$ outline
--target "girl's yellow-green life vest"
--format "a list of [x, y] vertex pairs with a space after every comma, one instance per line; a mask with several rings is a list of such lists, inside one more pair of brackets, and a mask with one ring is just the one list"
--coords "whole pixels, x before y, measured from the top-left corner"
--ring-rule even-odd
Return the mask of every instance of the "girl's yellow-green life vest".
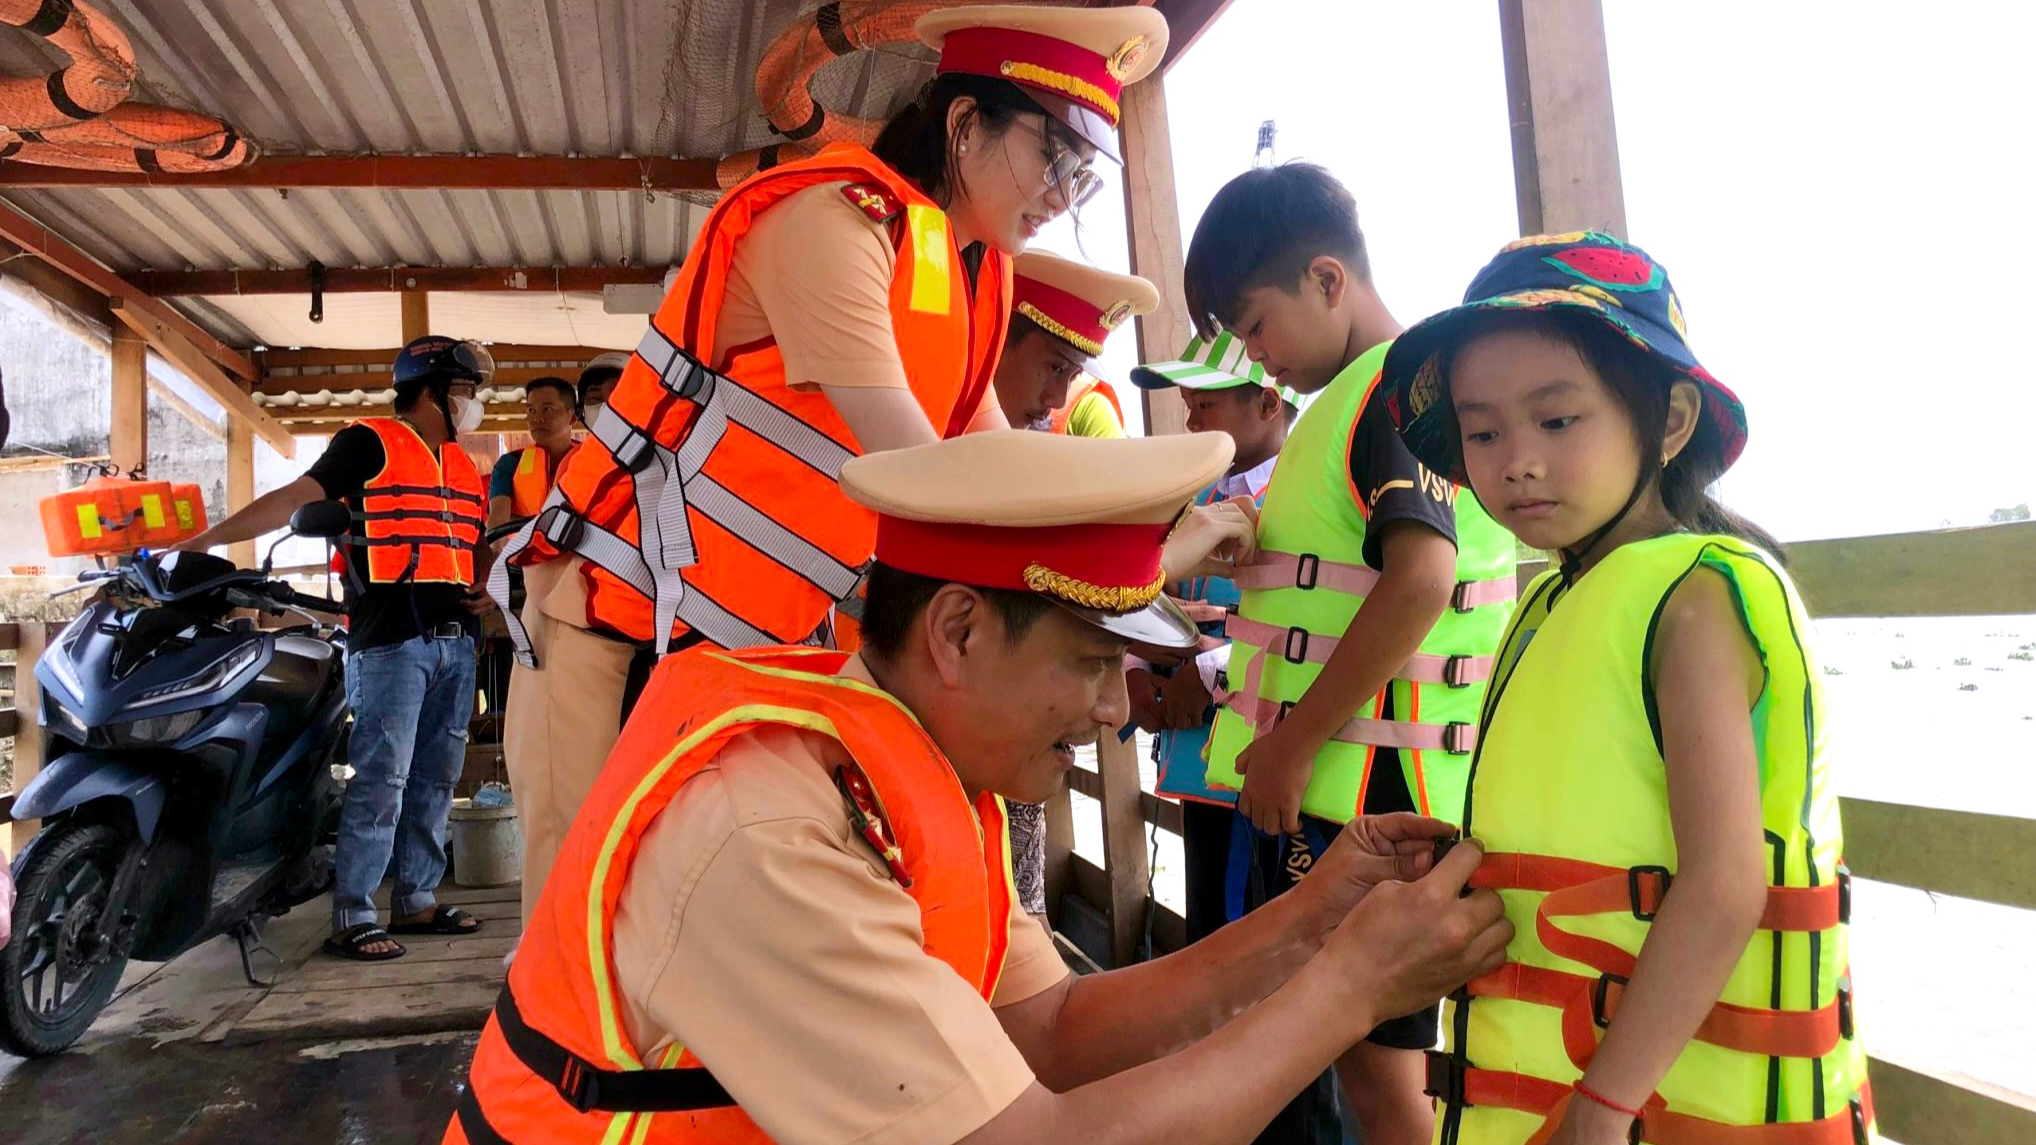
[[[1390, 343], [1381, 343], [1344, 369], [1306, 410], [1289, 436], [1264, 497], [1257, 533], [1261, 560], [1284, 558], [1282, 587], [1246, 587], [1230, 630], [1232, 651], [1226, 678], [1234, 699], [1218, 715], [1211, 735], [1208, 780], [1216, 786], [1242, 787], [1235, 765], [1238, 755], [1311, 686], [1364, 600], [1363, 593], [1330, 586], [1327, 570], [1365, 581], [1366, 516], [1360, 506], [1373, 492], [1353, 489], [1350, 454], [1359, 418], [1369, 401]], [[1332, 740], [1317, 754], [1301, 808], [1310, 815], [1342, 823], [1360, 813], [1377, 744], [1397, 738], [1431, 744], [1398, 753], [1408, 789], [1421, 813], [1453, 820], [1461, 804], [1489, 660], [1512, 612], [1516, 545], [1469, 492], [1422, 468], [1420, 477], [1437, 497], [1454, 503], [1459, 595], [1419, 647], [1434, 679], [1395, 678], [1391, 683], [1392, 724], [1378, 724], [1378, 696], [1351, 712], [1350, 740]], [[1497, 589], [1491, 594], [1464, 593], [1465, 586]]]
[[1722, 1126], [1773, 1126], [1729, 1138], [1744, 1145], [1844, 1145], [1873, 1138], [1864, 1051], [1853, 1036], [1846, 917], [1849, 907], [1838, 807], [1827, 758], [1820, 673], [1807, 641], [1810, 623], [1794, 587], [1771, 557], [1735, 537], [1676, 534], [1622, 546], [1564, 592], [1552, 572], [1530, 587], [1501, 652], [1463, 812], [1463, 829], [1483, 844], [1487, 860], [1473, 884], [1498, 888], [1515, 931], [1505, 968], [1472, 983], [1444, 1013], [1444, 1053], [1430, 1064], [1430, 1089], [1444, 1098], [1439, 1140], [1447, 1145], [1519, 1145], [1542, 1123], [1540, 1101], [1566, 1092], [1596, 1048], [1678, 864], [1649, 661], [1659, 619], [1674, 589], [1702, 569], [1727, 577], [1764, 669], [1764, 688], [1749, 714], [1757, 754], [1770, 887], [1767, 914], [1734, 970], [1717, 1009], [1671, 1067], [1643, 1124], [1643, 1140], [1671, 1145], [1721, 1139]]

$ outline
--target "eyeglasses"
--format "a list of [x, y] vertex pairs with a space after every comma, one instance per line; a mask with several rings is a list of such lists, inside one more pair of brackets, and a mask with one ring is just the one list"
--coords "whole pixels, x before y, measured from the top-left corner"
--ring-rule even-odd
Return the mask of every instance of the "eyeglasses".
[[1046, 148], [1045, 155], [1047, 164], [1042, 176], [1045, 187], [1062, 189], [1071, 207], [1078, 207], [1091, 200], [1102, 189], [1102, 180], [1078, 152], [1060, 145], [1051, 138], [1043, 121], [1034, 128]]

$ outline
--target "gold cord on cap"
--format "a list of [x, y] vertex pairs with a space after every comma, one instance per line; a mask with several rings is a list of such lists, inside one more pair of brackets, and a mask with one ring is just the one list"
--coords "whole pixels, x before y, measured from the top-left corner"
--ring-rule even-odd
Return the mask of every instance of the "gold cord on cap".
[[1052, 318], [1030, 302], [1019, 302], [1014, 309], [1038, 325], [1043, 329], [1093, 356], [1099, 356], [1103, 350], [1102, 344], [1084, 336]]
[[1023, 576], [1026, 584], [1032, 591], [1055, 596], [1077, 605], [1109, 612], [1126, 612], [1147, 606], [1160, 595], [1166, 581], [1163, 569], [1151, 584], [1144, 586], [1100, 586], [1062, 574], [1034, 562], [1024, 570]]
[[1106, 113], [1114, 125], [1122, 116], [1117, 100], [1099, 86], [1073, 75], [1053, 70], [1030, 62], [1005, 60], [999, 67], [1000, 74], [1016, 82], [1027, 83], [1059, 91], [1077, 100], [1098, 107]]

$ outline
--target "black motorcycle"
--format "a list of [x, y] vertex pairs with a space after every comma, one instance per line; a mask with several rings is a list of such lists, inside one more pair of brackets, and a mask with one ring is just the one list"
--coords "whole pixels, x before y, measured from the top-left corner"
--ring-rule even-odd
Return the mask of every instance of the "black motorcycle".
[[[0, 954], [0, 1047], [24, 1057], [57, 1053], [77, 1040], [111, 999], [129, 958], [164, 962], [221, 933], [236, 939], [248, 980], [266, 986], [254, 970], [264, 922], [329, 889], [342, 785], [333, 770], [345, 738], [344, 633], [320, 618], [341, 615], [343, 606], [268, 577], [269, 562], [249, 571], [205, 553], [179, 552], [125, 559], [116, 567], [82, 573], [80, 588], [98, 586], [101, 594], [55, 638], [36, 668], [51, 762], [18, 794], [12, 817], [43, 820], [43, 828], [14, 859], [17, 894], [11, 943]], [[301, 508], [289, 523], [293, 534], [331, 539], [345, 533], [349, 516], [341, 503], [319, 502]], [[278, 630], [259, 629], [239, 608], [270, 615], [299, 614], [310, 623]]]

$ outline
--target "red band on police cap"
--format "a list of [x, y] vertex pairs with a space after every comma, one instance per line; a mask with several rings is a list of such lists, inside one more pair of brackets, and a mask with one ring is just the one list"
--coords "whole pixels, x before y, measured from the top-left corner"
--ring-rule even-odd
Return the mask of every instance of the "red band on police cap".
[[1013, 308], [1052, 333], [1092, 356], [1100, 355], [1110, 328], [1103, 324], [1104, 313], [1087, 299], [1019, 274], [1015, 279]]
[[1053, 36], [1001, 27], [973, 27], [950, 31], [943, 40], [937, 73], [955, 72], [1001, 78], [1051, 93], [1095, 110], [1115, 126], [1120, 118], [1119, 98], [1124, 84], [1109, 72], [1107, 57]]
[[1082, 524], [1036, 527], [1013, 527], [922, 522], [880, 514], [875, 549], [876, 560], [906, 572], [980, 587], [1042, 592], [1088, 607], [1120, 612], [1144, 606], [1157, 596], [1163, 577], [1161, 555], [1171, 524]]

